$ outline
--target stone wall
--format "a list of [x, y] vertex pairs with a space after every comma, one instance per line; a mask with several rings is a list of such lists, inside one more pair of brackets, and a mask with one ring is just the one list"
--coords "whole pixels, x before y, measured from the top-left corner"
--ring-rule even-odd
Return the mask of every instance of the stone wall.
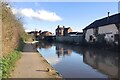
[[56, 41], [61, 42], [70, 43], [74, 44], [78, 44], [82, 43], [82, 36], [56, 36]]

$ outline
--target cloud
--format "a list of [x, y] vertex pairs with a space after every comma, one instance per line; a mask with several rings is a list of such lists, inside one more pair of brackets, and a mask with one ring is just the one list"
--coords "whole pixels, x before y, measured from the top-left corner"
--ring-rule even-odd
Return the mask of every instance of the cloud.
[[13, 8], [12, 10], [13, 14], [17, 14], [21, 15], [34, 19], [48, 21], [52, 21], [53, 22], [60, 21], [63, 19], [59, 16], [54, 12], [52, 12], [45, 10], [36, 10], [36, 11], [30, 8], [18, 9]]
[[60, 63], [60, 62], [62, 59], [63, 58], [59, 58], [55, 56], [54, 57], [52, 56], [50, 57], [46, 57], [46, 59], [50, 64], [54, 65]]

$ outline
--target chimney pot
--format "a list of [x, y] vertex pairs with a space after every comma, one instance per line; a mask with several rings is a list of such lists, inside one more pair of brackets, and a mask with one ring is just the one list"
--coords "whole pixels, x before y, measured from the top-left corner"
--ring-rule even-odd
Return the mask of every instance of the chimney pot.
[[108, 18], [110, 13], [111, 12], [108, 12]]
[[65, 26], [62, 27], [65, 28]]

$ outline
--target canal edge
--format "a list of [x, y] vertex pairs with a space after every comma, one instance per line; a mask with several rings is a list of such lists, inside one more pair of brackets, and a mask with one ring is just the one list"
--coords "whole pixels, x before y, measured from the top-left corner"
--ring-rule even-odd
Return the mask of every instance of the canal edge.
[[41, 58], [42, 56], [44, 63], [45, 61], [47, 65], [48, 64], [51, 68], [54, 72], [55, 70], [55, 74], [56, 73], [58, 78], [63, 78], [63, 77], [52, 65], [43, 57], [41, 53], [37, 50], [37, 54], [38, 53]]

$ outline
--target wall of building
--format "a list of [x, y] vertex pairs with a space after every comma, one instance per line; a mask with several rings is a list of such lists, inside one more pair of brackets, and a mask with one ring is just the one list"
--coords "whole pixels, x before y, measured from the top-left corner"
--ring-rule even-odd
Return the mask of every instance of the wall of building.
[[[105, 35], [104, 37], [107, 42], [114, 42], [115, 40], [114, 40], [114, 34], [118, 34], [118, 30], [115, 24], [110, 24], [111, 25], [101, 26], [98, 28], [98, 33], [100, 35], [104, 34]], [[94, 34], [93, 28], [92, 29], [89, 29], [86, 31], [86, 34], [85, 34], [85, 40], [88, 42], [89, 42], [91, 34], [95, 39], [97, 39]], [[97, 40], [96, 41], [97, 41]]]
[[86, 32], [85, 37], [85, 39], [88, 43], [90, 39], [90, 35], [93, 35], [93, 29], [88, 29]]
[[118, 34], [118, 30], [115, 24], [112, 24], [110, 25], [99, 27], [98, 34], [105, 34], [105, 37], [108, 42], [110, 41], [114, 41], [114, 34]]
[[116, 31], [118, 34], [118, 30], [115, 24], [110, 24], [112, 25], [108, 25], [99, 27], [98, 33], [100, 34], [104, 34], [109, 33], [116, 34]]
[[63, 36], [64, 35], [64, 31], [63, 28], [58, 28], [60, 29], [56, 29], [56, 35], [59, 36]]
[[56, 36], [56, 41], [69, 43], [77, 44], [82, 43], [82, 36]]

